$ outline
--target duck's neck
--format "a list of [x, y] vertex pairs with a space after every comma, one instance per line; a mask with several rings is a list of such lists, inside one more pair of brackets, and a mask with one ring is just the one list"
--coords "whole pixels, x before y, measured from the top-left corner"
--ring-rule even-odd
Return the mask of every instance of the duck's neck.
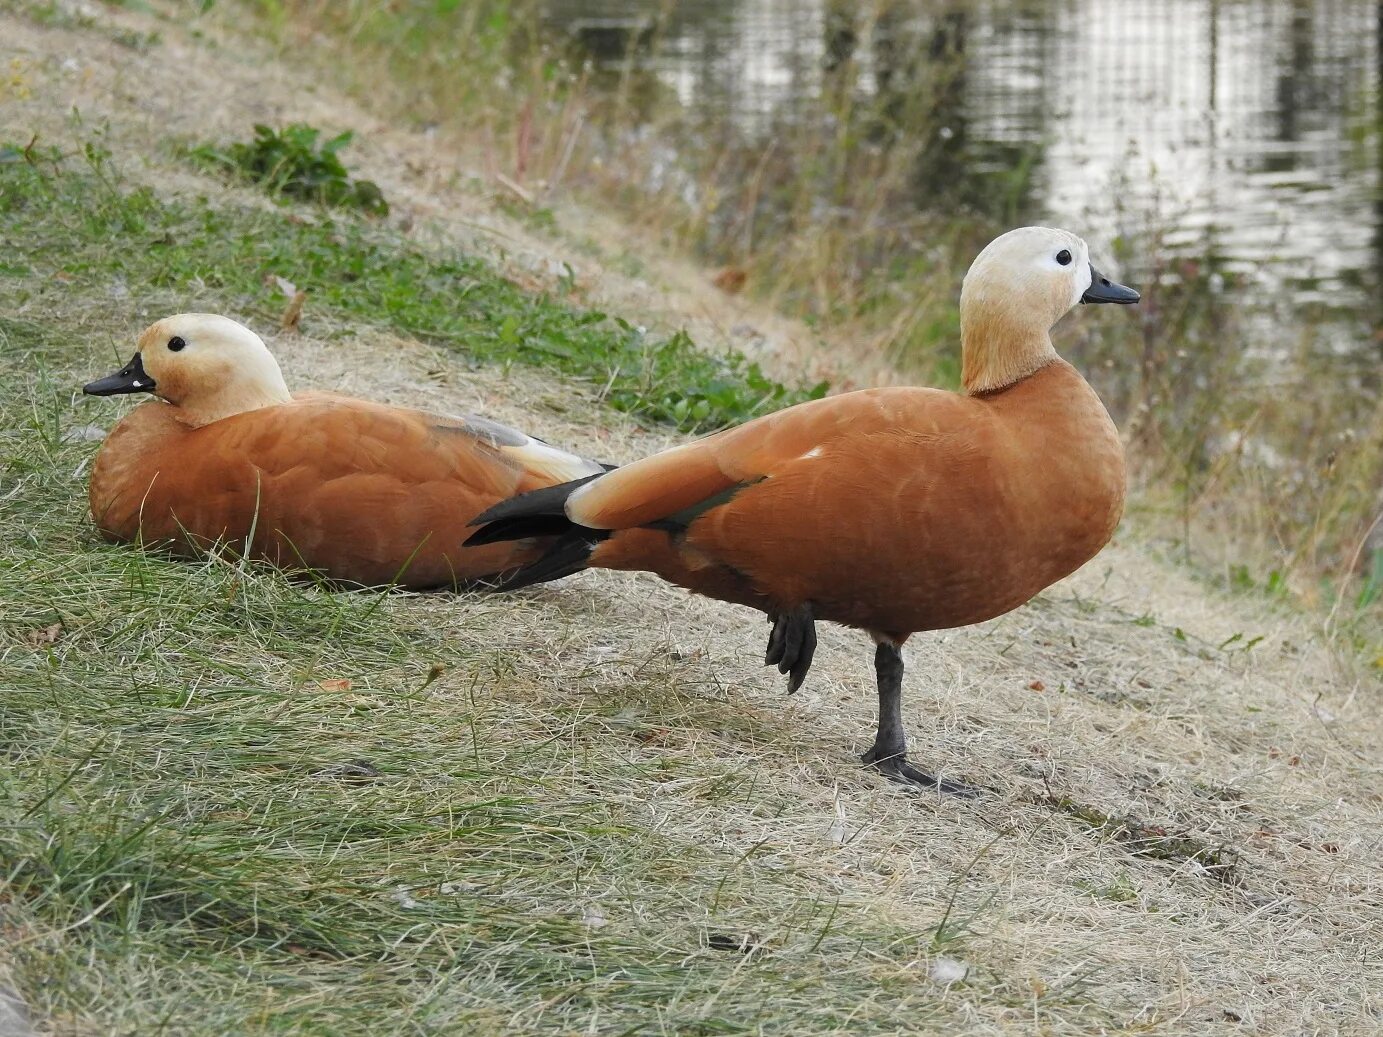
[[965, 392], [970, 395], [978, 395], [1003, 389], [1029, 376], [1059, 359], [1047, 331], [1028, 322], [1021, 324], [1005, 319], [1002, 315], [978, 316], [972, 313], [962, 313], [962, 381]]
[[195, 428], [241, 413], [291, 402], [292, 396], [281, 380], [277, 384], [249, 385], [238, 387], [226, 387], [213, 398], [204, 400], [185, 401], [176, 405], [179, 419], [185, 424]]

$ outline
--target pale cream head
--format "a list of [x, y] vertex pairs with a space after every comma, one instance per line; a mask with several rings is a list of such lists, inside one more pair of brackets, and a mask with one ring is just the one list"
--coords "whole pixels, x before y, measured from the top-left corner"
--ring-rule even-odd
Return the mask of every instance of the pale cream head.
[[143, 369], [154, 382], [152, 392], [178, 408], [182, 421], [198, 426], [238, 413], [288, 402], [292, 399], [276, 360], [258, 335], [232, 319], [214, 314], [187, 313], [166, 317], [143, 331], [137, 341]]
[[1008, 232], [993, 240], [973, 262], [964, 280], [960, 299], [964, 387], [970, 394], [997, 390], [1029, 375], [1057, 359], [1048, 332], [1085, 294], [1092, 284], [1092, 269], [1085, 241], [1068, 231], [1042, 227], [1023, 227]]

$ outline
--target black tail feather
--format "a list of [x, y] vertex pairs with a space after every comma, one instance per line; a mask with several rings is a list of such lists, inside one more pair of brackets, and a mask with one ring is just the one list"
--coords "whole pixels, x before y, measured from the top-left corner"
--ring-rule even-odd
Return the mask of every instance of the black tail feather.
[[541, 558], [530, 564], [502, 574], [489, 590], [508, 591], [557, 580], [585, 569], [595, 548], [610, 535], [609, 531], [595, 530], [573, 525], [567, 533], [557, 538]]
[[531, 491], [500, 502], [473, 519], [469, 524], [481, 527], [465, 541], [465, 546], [475, 546], [530, 537], [559, 535], [577, 527], [565, 516], [565, 504], [570, 494], [602, 473], [583, 478]]
[[475, 532], [464, 542], [464, 546], [475, 546], [534, 537], [559, 536], [572, 530], [576, 526], [563, 515], [533, 515], [508, 517], [489, 522]]
[[565, 502], [577, 488], [601, 476], [597, 475], [543, 488], [502, 501], [477, 517], [469, 524], [480, 527], [465, 541], [466, 547], [536, 537], [552, 538], [547, 550], [539, 559], [525, 566], [499, 574], [487, 588], [493, 590], [512, 590], [562, 578], [585, 569], [595, 547], [610, 535], [609, 531], [592, 529], [575, 524], [565, 514]]

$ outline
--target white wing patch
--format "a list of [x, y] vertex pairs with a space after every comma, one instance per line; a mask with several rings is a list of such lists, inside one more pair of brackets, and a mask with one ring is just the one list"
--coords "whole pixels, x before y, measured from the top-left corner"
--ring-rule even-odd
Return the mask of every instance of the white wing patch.
[[559, 449], [506, 425], [479, 416], [465, 416], [447, 419], [455, 424], [437, 425], [439, 429], [471, 436], [493, 448], [500, 454], [524, 469], [547, 477], [555, 482], [564, 482], [603, 472], [605, 467], [598, 463]]
[[547, 476], [557, 482], [564, 482], [603, 472], [605, 467], [597, 463], [551, 446], [531, 437], [525, 437], [526, 441], [518, 446], [502, 445], [498, 447], [500, 453], [510, 458], [527, 470]]

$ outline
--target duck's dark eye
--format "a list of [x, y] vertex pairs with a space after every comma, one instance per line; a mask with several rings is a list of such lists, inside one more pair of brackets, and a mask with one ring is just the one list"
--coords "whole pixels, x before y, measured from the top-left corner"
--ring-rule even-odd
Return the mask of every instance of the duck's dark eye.
[[1063, 266], [1069, 265], [1072, 261], [1071, 251], [1063, 249], [1055, 256], [1057, 263]]
[[175, 352], [180, 351], [185, 348], [186, 342], [182, 337], [174, 336], [169, 340], [167, 348], [171, 351]]

